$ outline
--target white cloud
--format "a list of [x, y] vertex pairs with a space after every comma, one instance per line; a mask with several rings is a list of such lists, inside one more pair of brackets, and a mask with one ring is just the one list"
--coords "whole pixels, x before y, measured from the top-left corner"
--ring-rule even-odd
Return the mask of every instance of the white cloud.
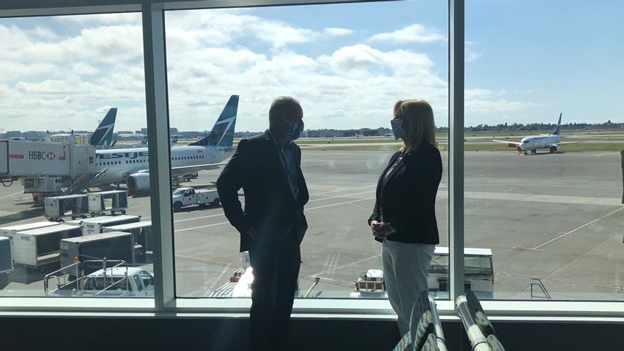
[[108, 25], [128, 23], [129, 24], [134, 24], [141, 23], [141, 13], [120, 13], [118, 14], [109, 14], [91, 15], [61, 16], [54, 18], [62, 23], [73, 23], [90, 26], [99, 24]]
[[81, 75], [91, 75], [96, 74], [100, 71], [97, 68], [91, 65], [83, 63], [84, 62], [79, 62], [72, 64], [72, 71], [74, 74]]
[[334, 37], [347, 36], [355, 33], [355, 31], [353, 30], [342, 28], [324, 28], [323, 33], [331, 37]]
[[[240, 95], [238, 130], [260, 131], [266, 129], [268, 108], [274, 97], [291, 94], [302, 101], [307, 128], [348, 128], [389, 126], [393, 104], [397, 99], [424, 98], [433, 105], [438, 125], [446, 125], [448, 89], [443, 64], [434, 62], [428, 53], [399, 48], [392, 50], [382, 49], [377, 40], [389, 40], [393, 43], [446, 40], [433, 31], [414, 24], [398, 32], [373, 35], [368, 45], [360, 32], [348, 28], [326, 27], [319, 29], [295, 27], [287, 23], [250, 15], [249, 11], [214, 10], [167, 12], [166, 19], [169, 106], [172, 126], [184, 130], [201, 130], [210, 129], [231, 93]], [[71, 29], [35, 26], [30, 30], [0, 25], [0, 37], [11, 39], [0, 41], [0, 105], [4, 106], [2, 113], [3, 128], [27, 130], [33, 124], [24, 121], [36, 121], [39, 129], [59, 129], [58, 125], [87, 129], [85, 120], [91, 120], [94, 127], [109, 107], [119, 107], [117, 130], [135, 130], [146, 126], [144, 81], [140, 17], [112, 16], [92, 21], [70, 18], [61, 20], [69, 27], [76, 27], [72, 35], [64, 35]], [[523, 108], [522, 103], [512, 101], [503, 93], [482, 89], [467, 90], [466, 101], [471, 111], [510, 111]], [[340, 48], [334, 38], [344, 36], [354, 43]]]
[[402, 29], [387, 33], [382, 33], [371, 36], [368, 40], [371, 42], [382, 42], [405, 43], [426, 43], [440, 41], [447, 41], [446, 37], [440, 34], [435, 29], [428, 29], [419, 24], [413, 24]]
[[466, 41], [465, 44], [465, 54], [464, 52], [466, 62], [474, 62], [480, 58], [483, 54], [483, 52], [478, 52], [474, 49], [478, 44], [474, 42], [468, 41]]

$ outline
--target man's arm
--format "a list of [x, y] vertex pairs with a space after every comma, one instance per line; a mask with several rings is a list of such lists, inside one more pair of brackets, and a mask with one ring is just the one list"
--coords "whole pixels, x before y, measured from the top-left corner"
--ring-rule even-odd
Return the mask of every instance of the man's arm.
[[237, 150], [223, 170], [217, 181], [217, 188], [222, 206], [225, 214], [230, 223], [242, 234], [246, 233], [254, 226], [249, 217], [243, 211], [241, 203], [238, 198], [238, 192], [242, 187], [248, 176], [249, 165], [247, 159], [249, 155], [250, 142], [244, 139], [239, 142]]

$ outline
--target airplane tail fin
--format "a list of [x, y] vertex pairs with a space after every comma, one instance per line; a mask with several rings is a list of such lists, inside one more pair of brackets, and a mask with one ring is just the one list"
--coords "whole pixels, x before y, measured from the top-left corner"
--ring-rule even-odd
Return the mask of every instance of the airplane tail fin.
[[179, 136], [177, 135], [175, 135], [171, 137], [171, 141], [170, 144], [177, 144], [178, 142], [178, 140]]
[[111, 108], [106, 115], [90, 138], [90, 145], [96, 146], [96, 149], [103, 149], [108, 147], [112, 145], [113, 131], [116, 119], [117, 108]]
[[560, 129], [562, 113], [561, 112], [559, 118], [556, 129], [555, 130], [553, 133], [553, 135], [560, 135]]
[[238, 106], [239, 96], [237, 95], [232, 95], [220, 115], [208, 136], [207, 136], [200, 140], [189, 145], [216, 146], [221, 146], [225, 147], [232, 146]]

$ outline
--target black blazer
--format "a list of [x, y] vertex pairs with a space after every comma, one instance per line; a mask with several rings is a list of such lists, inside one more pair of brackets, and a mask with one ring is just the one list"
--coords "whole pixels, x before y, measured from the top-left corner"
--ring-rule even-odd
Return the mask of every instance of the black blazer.
[[442, 163], [439, 149], [429, 144], [424, 144], [417, 149], [407, 154], [390, 173], [388, 177], [384, 177], [390, 167], [401, 154], [401, 152], [394, 153], [379, 179], [376, 194], [376, 200], [373, 213], [368, 220], [369, 225], [372, 220], [380, 221], [383, 213], [383, 222], [389, 222], [396, 232], [385, 238], [388, 240], [408, 243], [439, 244], [439, 236], [435, 212], [435, 204], [437, 191], [442, 175]]
[[[268, 131], [248, 139], [241, 140], [235, 153], [223, 170], [217, 181], [217, 188], [224, 212], [229, 221], [239, 232], [241, 236], [240, 251], [248, 250], [252, 241], [251, 236], [246, 232], [253, 226], [256, 230], [255, 241], [266, 247], [274, 245], [287, 235], [292, 235], [293, 225], [300, 244], [307, 228], [307, 222], [303, 212], [303, 207], [309, 199], [308, 189], [300, 167], [301, 159], [301, 150], [296, 144], [292, 144], [292, 151], [296, 161], [298, 196], [296, 203], [289, 185], [286, 172], [282, 164], [276, 147]], [[245, 199], [245, 206], [244, 211], [238, 198], [238, 191], [243, 188]]]

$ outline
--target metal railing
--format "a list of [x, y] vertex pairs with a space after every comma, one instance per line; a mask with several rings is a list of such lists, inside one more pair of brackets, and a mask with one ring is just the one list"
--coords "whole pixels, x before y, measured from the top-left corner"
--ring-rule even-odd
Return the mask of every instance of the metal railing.
[[[531, 290], [531, 299], [543, 299], [552, 300], [551, 296], [542, 282], [539, 278], [531, 278], [531, 282], [530, 286]], [[534, 292], [534, 287], [539, 287], [542, 293], [542, 295], [536, 295]]]

